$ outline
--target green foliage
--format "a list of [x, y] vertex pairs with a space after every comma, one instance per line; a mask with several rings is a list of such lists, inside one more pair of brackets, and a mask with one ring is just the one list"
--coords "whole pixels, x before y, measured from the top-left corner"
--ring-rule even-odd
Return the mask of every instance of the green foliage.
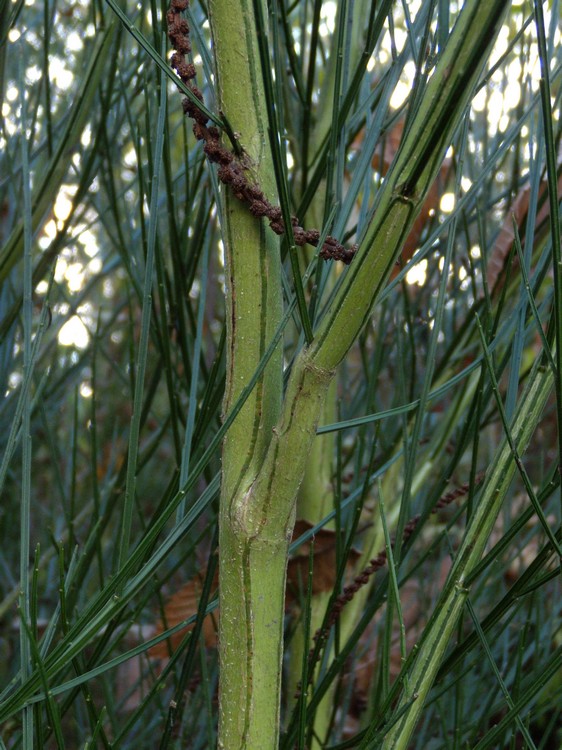
[[[400, 172], [416, 185], [425, 179], [414, 160], [439, 144], [450, 149], [413, 231], [412, 252], [398, 265], [380, 255], [390, 274], [363, 276], [361, 296], [381, 285], [376, 307], [355, 321], [350, 287], [359, 266], [345, 270], [281, 239], [283, 309], [270, 326], [271, 339], [232, 391], [223, 414], [228, 339], [225, 306], [224, 214], [216, 168], [207, 162], [168, 75], [165, 4], [69, 4], [56, 0], [42, 4], [0, 3], [0, 80], [3, 104], [0, 125], [0, 425], [0, 645], [0, 736], [4, 747], [212, 748], [217, 742], [218, 655], [204, 628], [217, 607], [215, 585], [222, 440], [236, 434], [235, 418], [253, 405], [264, 375], [282, 351], [289, 398], [308, 342], [335, 339], [322, 366], [332, 369], [346, 350], [349, 330], [359, 334], [339, 368], [337, 393], [315, 440], [327, 440], [329, 509], [312, 518], [311, 503], [299, 497], [300, 509], [319, 539], [322, 528], [335, 531], [328, 583], [318, 598], [313, 581], [325, 568], [312, 546], [303, 577], [288, 580], [293, 593], [284, 623], [288, 673], [283, 691], [281, 747], [381, 747], [459, 748], [546, 747], [560, 744], [560, 479], [562, 394], [559, 243], [560, 51], [558, 2], [510, 7], [493, 54], [472, 50], [485, 66], [474, 94], [468, 87], [473, 61], [454, 96], [467, 98], [466, 112], [453, 134], [446, 132], [448, 107], [427, 97], [459, 12], [452, 3], [271, 2], [262, 23], [262, 58], [272, 61], [265, 80], [274, 171], [268, 194], [277, 192], [284, 216], [297, 215], [303, 226], [360, 246], [359, 257], [367, 256], [376, 225], [388, 217], [385, 190]], [[221, 125], [206, 7], [195, 3], [188, 10], [197, 76], [207, 109]], [[197, 607], [170, 623], [168, 599], [196, 575], [201, 577]], [[155, 659], [150, 647], [185, 634], [170, 659]], [[354, 584], [353, 579], [385, 548], [388, 566]], [[469, 574], [446, 583], [448, 569], [470, 558]], [[272, 245], [270, 227], [251, 216], [256, 234]], [[421, 112], [433, 126], [414, 139]], [[310, 530], [292, 543], [292, 555], [313, 536]], [[351, 601], [334, 617], [345, 585]], [[325, 623], [311, 660], [312, 632]], [[299, 461], [287, 457], [287, 479]]]

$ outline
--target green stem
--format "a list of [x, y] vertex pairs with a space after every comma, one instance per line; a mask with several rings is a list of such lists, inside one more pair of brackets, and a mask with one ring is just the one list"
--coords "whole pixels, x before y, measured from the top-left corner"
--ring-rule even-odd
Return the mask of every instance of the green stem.
[[[220, 579], [220, 715], [218, 747], [227, 750], [238, 748], [277, 748], [279, 736], [279, 718], [285, 575], [288, 545], [284, 539], [276, 542], [253, 540], [241, 541], [241, 535], [223, 520], [220, 539], [221, 564]], [[223, 553], [228, 550], [228, 561]]]
[[396, 711], [400, 712], [403, 707], [410, 706], [386, 736], [382, 747], [386, 750], [400, 750], [409, 746], [411, 735], [417, 724], [427, 695], [434, 681], [445, 651], [465, 604], [469, 591], [466, 582], [468, 577], [480, 560], [517, 466], [518, 457], [523, 454], [539, 421], [543, 408], [553, 388], [552, 370], [535, 367], [513, 423], [511, 432], [512, 442], [506, 438], [498, 450], [488, 473], [479, 504], [471, 519], [464, 538], [433, 615], [424, 632], [423, 639], [405, 690]]
[[[223, 446], [223, 471], [220, 507], [220, 651], [221, 672], [218, 747], [232, 749], [241, 748], [276, 747], [279, 719], [283, 608], [287, 544], [285, 534], [263, 541], [238, 521], [265, 455], [280, 413], [282, 390], [282, 352], [279, 346], [227, 434]], [[227, 372], [224, 412], [228, 412], [254, 374], [279, 325], [282, 314], [280, 251], [278, 239], [227, 190], [223, 196], [223, 236], [225, 244], [227, 295]], [[220, 106], [244, 146], [249, 173], [272, 202], [276, 202], [274, 173], [267, 134], [267, 116], [251, 0], [212, 0], [209, 7], [214, 46]]]
[[403, 243], [439, 170], [446, 150], [473, 94], [484, 64], [499, 31], [508, 4], [507, 0], [468, 0], [464, 5], [438, 64], [423, 93], [423, 97], [377, 198], [375, 213], [353, 261], [339, 290], [321, 323], [311, 347], [311, 355], [318, 365], [330, 369], [339, 364], [359, 334], [371, 313], [373, 304], [384, 287]]
[[305, 468], [307, 455], [316, 431], [318, 419], [333, 373], [314, 367], [304, 349], [293, 369], [280, 422], [273, 432], [269, 448], [261, 470], [253, 483], [221, 499], [220, 576], [220, 644], [221, 670], [219, 748], [224, 750], [274, 748], [278, 746], [285, 580], [289, 541], [294, 523], [295, 500]]

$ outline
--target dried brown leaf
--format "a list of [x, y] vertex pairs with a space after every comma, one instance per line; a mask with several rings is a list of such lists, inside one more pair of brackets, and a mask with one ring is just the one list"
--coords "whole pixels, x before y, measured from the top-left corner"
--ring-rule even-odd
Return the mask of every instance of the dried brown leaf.
[[[518, 230], [522, 245], [524, 245], [524, 228], [527, 221], [530, 197], [530, 186], [527, 185], [519, 191], [506, 215], [505, 219], [489, 259], [487, 267], [487, 278], [489, 289], [494, 290], [498, 280], [505, 269], [505, 264], [510, 253], [515, 236], [514, 227], [514, 220]], [[539, 207], [536, 218], [536, 226], [540, 234], [540, 228], [544, 226], [550, 214], [549, 202], [547, 198], [548, 185], [544, 179], [539, 187], [538, 198]], [[558, 193], [562, 192], [562, 173], [558, 180]], [[518, 266], [518, 259], [514, 258], [514, 262], [516, 269]]]

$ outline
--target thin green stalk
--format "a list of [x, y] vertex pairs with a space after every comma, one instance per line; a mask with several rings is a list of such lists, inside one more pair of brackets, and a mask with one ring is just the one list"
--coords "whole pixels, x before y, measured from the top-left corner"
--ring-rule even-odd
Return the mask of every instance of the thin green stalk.
[[164, 73], [162, 71], [160, 83], [161, 98], [159, 104], [154, 153], [154, 170], [151, 181], [150, 204], [150, 217], [143, 291], [140, 339], [137, 357], [137, 370], [135, 374], [133, 413], [130, 431], [127, 476], [117, 567], [121, 568], [128, 556], [133, 512], [135, 497], [140, 428], [142, 417], [142, 405], [144, 391], [152, 310], [153, 279], [155, 259], [156, 237], [158, 222], [158, 201], [164, 137], [164, 126], [166, 114], [166, 98], [167, 92]]
[[180, 675], [176, 687], [173, 701], [171, 701], [166, 722], [166, 727], [160, 743], [159, 750], [168, 750], [176, 723], [181, 717], [184, 709], [186, 688], [188, 680], [192, 674], [192, 668], [198, 643], [202, 634], [203, 621], [206, 615], [211, 590], [217, 565], [216, 546], [217, 539], [215, 535], [211, 549], [210, 556], [205, 579], [198, 605], [197, 617], [194, 629], [191, 633], [188, 647], [183, 662]]
[[558, 196], [557, 150], [553, 129], [549, 64], [549, 56], [547, 50], [543, 7], [540, 0], [535, 0], [534, 8], [541, 73], [540, 88], [543, 123], [545, 138], [548, 193], [550, 211], [549, 214], [552, 244], [552, 263], [554, 283], [554, 308], [553, 315], [556, 364], [555, 386], [557, 409], [559, 463], [562, 465], [562, 259]]
[[[427, 400], [432, 382], [435, 365], [439, 335], [442, 331], [442, 327], [450, 267], [452, 263], [457, 223], [456, 218], [452, 219], [448, 235], [446, 248], [443, 258], [443, 267], [438, 289], [438, 293], [433, 320], [433, 328], [430, 337], [423, 383], [420, 396], [420, 404], [409, 439], [411, 454], [406, 461], [404, 483], [401, 502], [401, 509], [396, 534], [396, 557], [400, 561], [402, 542], [402, 536], [405, 524], [410, 516], [410, 500], [411, 486], [415, 472], [417, 448], [422, 432], [422, 427], [426, 414]], [[455, 198], [460, 197], [464, 158], [468, 135], [468, 118], [465, 118], [461, 129], [459, 151], [459, 159], [455, 187]]]
[[[391, 538], [385, 514], [382, 486], [380, 479], [378, 484], [379, 504], [379, 510], [384, 534], [390, 583], [390, 593], [388, 605], [389, 611], [396, 609], [398, 621], [400, 637], [400, 651], [402, 663], [406, 658], [406, 632], [400, 599], [398, 582]], [[392, 619], [388, 624], [389, 631], [392, 633]]]
[[[320, 96], [312, 118], [310, 98], [316, 70], [316, 49], [320, 19], [320, 5], [315, 3], [310, 45], [310, 54], [307, 84], [308, 96], [303, 119], [302, 158], [303, 182], [308, 172], [308, 139], [319, 144], [325, 141], [330, 144], [326, 168], [329, 177], [319, 185], [307, 211], [308, 221], [338, 235], [357, 197], [358, 189], [355, 184], [358, 168], [354, 169], [354, 179], [348, 188], [348, 197], [343, 201], [339, 190], [338, 197], [346, 208], [342, 209], [333, 201], [327, 200], [327, 193], [330, 189], [336, 154], [340, 158], [346, 140], [339, 125], [340, 106], [345, 85], [343, 72], [357, 67], [365, 35], [364, 20], [369, 11], [367, 3], [362, 0], [351, 5], [339, 4], [335, 24], [339, 34], [334, 36]], [[305, 519], [315, 525], [328, 514], [334, 503], [332, 480], [334, 469], [334, 435], [317, 435], [311, 446], [303, 479], [297, 499], [297, 518]], [[292, 696], [295, 692], [301, 665], [311, 645], [300, 627], [292, 638], [287, 693]], [[310, 314], [313, 320], [320, 301], [335, 284], [337, 269], [318, 263], [316, 271], [316, 281], [311, 293]], [[319, 738], [326, 738], [331, 725], [334, 708], [333, 695], [327, 694], [315, 713], [311, 748], [319, 747]], [[309, 631], [314, 632], [322, 626], [331, 592], [318, 592], [312, 598], [312, 609]], [[324, 424], [334, 421], [337, 411], [338, 379], [334, 378], [330, 385], [320, 420]], [[369, 169], [372, 156], [367, 145], [364, 149], [363, 161], [365, 170]], [[338, 163], [338, 191], [341, 186], [342, 167]], [[339, 220], [337, 228], [332, 229], [336, 213], [345, 218]], [[338, 544], [340, 539], [338, 517], [336, 523]]]
[[188, 87], [180, 80], [161, 54], [157, 51], [136, 27], [120, 6], [115, 0], [105, 0], [126, 30], [138, 43], [152, 60], [158, 67], [163, 75], [168, 78], [180, 89], [182, 93], [200, 108], [207, 116], [211, 121], [220, 126], [225, 127], [224, 121], [219, 118], [206, 108], [205, 104], [199, 101]]
[[[546, 536], [550, 541], [559, 558], [562, 559], [562, 550], [547, 520], [538, 500], [529, 477], [516, 446], [512, 443], [509, 429], [508, 420], [503, 404], [500, 393], [488, 347], [485, 340], [478, 316], [476, 316], [476, 321], [480, 335], [482, 348], [484, 352], [486, 365], [491, 383], [492, 391], [499, 412], [501, 424], [502, 424], [522, 481], [538, 519], [544, 531]], [[556, 373], [551, 368], [550, 372], [556, 379]]]
[[[199, 381], [199, 371], [203, 338], [203, 327], [205, 320], [205, 310], [209, 260], [207, 243], [205, 247], [202, 259], [202, 268], [196, 333], [192, 363], [191, 381], [190, 385], [188, 413], [186, 423], [180, 475], [180, 487], [185, 484], [189, 476], [189, 472], [193, 433], [197, 406], [197, 389]], [[179, 522], [185, 513], [185, 499], [178, 508], [176, 519]]]
[[500, 740], [503, 734], [509, 727], [517, 716], [527, 708], [532, 701], [536, 701], [537, 697], [540, 693], [561, 668], [562, 664], [562, 648], [559, 647], [554, 653], [550, 655], [542, 669], [540, 667], [535, 671], [536, 677], [521, 694], [517, 701], [515, 701], [512, 709], [506, 713], [493, 729], [474, 747], [474, 750], [487, 750], [490, 748], [497, 748]]
[[285, 229], [285, 233], [293, 275], [293, 281], [300, 318], [306, 342], [310, 343], [313, 337], [312, 328], [307, 309], [299, 266], [297, 251], [294, 239], [287, 179], [286, 159], [282, 150], [280, 140], [280, 124], [278, 112], [281, 102], [277, 103], [274, 88], [269, 62], [270, 58], [267, 30], [265, 19], [265, 9], [261, 0], [254, 0], [253, 4], [256, 26], [255, 32], [258, 45], [268, 121], [268, 131], [273, 165], [275, 174], [277, 191]]
[[[60, 184], [67, 173], [69, 158], [80, 138], [91, 114], [94, 100], [115, 36], [117, 25], [112, 23], [96, 40], [93, 50], [85, 49], [89, 60], [87, 70], [84, 76], [81, 90], [71, 108], [71, 115], [60, 138], [56, 149], [46, 168], [42, 171], [32, 196], [32, 224], [33, 230], [37, 229], [51, 205], [56, 194], [52, 186]], [[4, 282], [21, 256], [24, 242], [24, 223], [18, 223], [0, 253], [0, 282]]]
[[503, 694], [507, 705], [511, 711], [515, 716], [515, 721], [519, 730], [525, 741], [527, 747], [537, 749], [529, 733], [528, 728], [524, 725], [520, 715], [515, 708], [513, 700], [496, 663], [488, 642], [480, 624], [469, 597], [467, 597], [466, 602], [467, 608], [473, 623], [476, 633], [494, 673]]
[[[16, 448], [21, 432], [23, 414], [27, 397], [31, 398], [30, 392], [33, 380], [29, 377], [23, 379], [8, 438], [0, 466], [0, 492], [2, 491], [8, 473], [10, 461]], [[31, 359], [35, 365], [45, 331], [48, 326], [48, 303], [43, 308], [32, 344]], [[32, 402], [32, 411], [33, 411], [47, 384], [48, 372], [45, 372], [35, 388], [35, 393]], [[46, 301], [48, 301], [55, 273], [51, 273]], [[2, 614], [2, 606], [0, 602], [0, 617]]]
[[[19, 602], [20, 614], [20, 672], [23, 684], [32, 672], [32, 635], [30, 631], [31, 613], [29, 567], [30, 556], [32, 453], [31, 422], [31, 390], [28, 386], [23, 402], [22, 423], [22, 487], [20, 517], [20, 594]], [[30, 172], [26, 96], [24, 82], [23, 57], [20, 63], [19, 93], [21, 104], [21, 128], [20, 135], [23, 187], [23, 233], [24, 255], [23, 284], [23, 337], [24, 341], [23, 374], [24, 382], [31, 384], [33, 370], [32, 347], [32, 313], [33, 309], [32, 294], [32, 221], [31, 176]], [[22, 716], [23, 732], [23, 747], [27, 750], [34, 746], [34, 716], [31, 707], [24, 707]]]
[[464, 5], [444, 51], [426, 88], [424, 95], [392, 166], [378, 195], [374, 216], [355, 257], [315, 336], [311, 351], [315, 364], [329, 369], [335, 367], [342, 359], [366, 322], [374, 301], [379, 296], [393, 267], [395, 259], [420, 208], [423, 200], [439, 169], [446, 149], [472, 96], [489, 51], [499, 30], [507, 5], [505, 0], [485, 4], [479, 0], [472, 0]]
[[412, 701], [410, 708], [386, 736], [382, 747], [386, 750], [401, 750], [407, 747], [425, 703], [425, 699], [433, 683], [447, 645], [465, 605], [469, 590], [467, 578], [479, 561], [516, 470], [516, 460], [512, 451], [513, 445], [520, 456], [524, 452], [532, 436], [552, 389], [553, 377], [550, 369], [545, 369], [536, 364], [512, 423], [510, 439], [505, 438], [498, 450], [486, 478], [480, 501], [471, 518], [461, 545], [433, 614], [425, 629], [409, 680], [408, 688], [403, 691], [397, 711]]

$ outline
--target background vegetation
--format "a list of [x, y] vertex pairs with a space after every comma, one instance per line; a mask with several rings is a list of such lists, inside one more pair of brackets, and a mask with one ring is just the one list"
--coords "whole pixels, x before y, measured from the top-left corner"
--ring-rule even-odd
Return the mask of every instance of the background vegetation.
[[[217, 730], [216, 559], [221, 440], [231, 424], [222, 413], [225, 378], [225, 264], [218, 177], [190, 130], [168, 64], [165, 3], [0, 2], [0, 244], [0, 421], [0, 600], [0, 747], [215, 747]], [[428, 637], [439, 596], [505, 438], [517, 465], [486, 548], [469, 579], [470, 594], [408, 747], [433, 748], [560, 747], [561, 737], [560, 526], [561, 389], [557, 342], [562, 332], [559, 276], [560, 6], [513, 2], [477, 90], [377, 306], [340, 370], [322, 419], [301, 493], [288, 577], [281, 747], [377, 747], [410, 708], [396, 701], [411, 675], [413, 646]], [[351, 243], [365, 235], [385, 176], [458, 15], [456, 3], [303, 2], [270, 4], [272, 86], [289, 208], [307, 226]], [[308, 334], [297, 295], [301, 283], [309, 317], [316, 325], [345, 275], [342, 265], [318, 261], [312, 249], [300, 250], [297, 260], [283, 243], [283, 358], [287, 375]], [[218, 112], [206, 5], [196, 2], [188, 11], [199, 87], [211, 112]], [[525, 407], [528, 449], [522, 456], [513, 419]], [[308, 656], [315, 629], [323, 627], [313, 659]], [[543, 373], [551, 373], [540, 394], [531, 390]]]

